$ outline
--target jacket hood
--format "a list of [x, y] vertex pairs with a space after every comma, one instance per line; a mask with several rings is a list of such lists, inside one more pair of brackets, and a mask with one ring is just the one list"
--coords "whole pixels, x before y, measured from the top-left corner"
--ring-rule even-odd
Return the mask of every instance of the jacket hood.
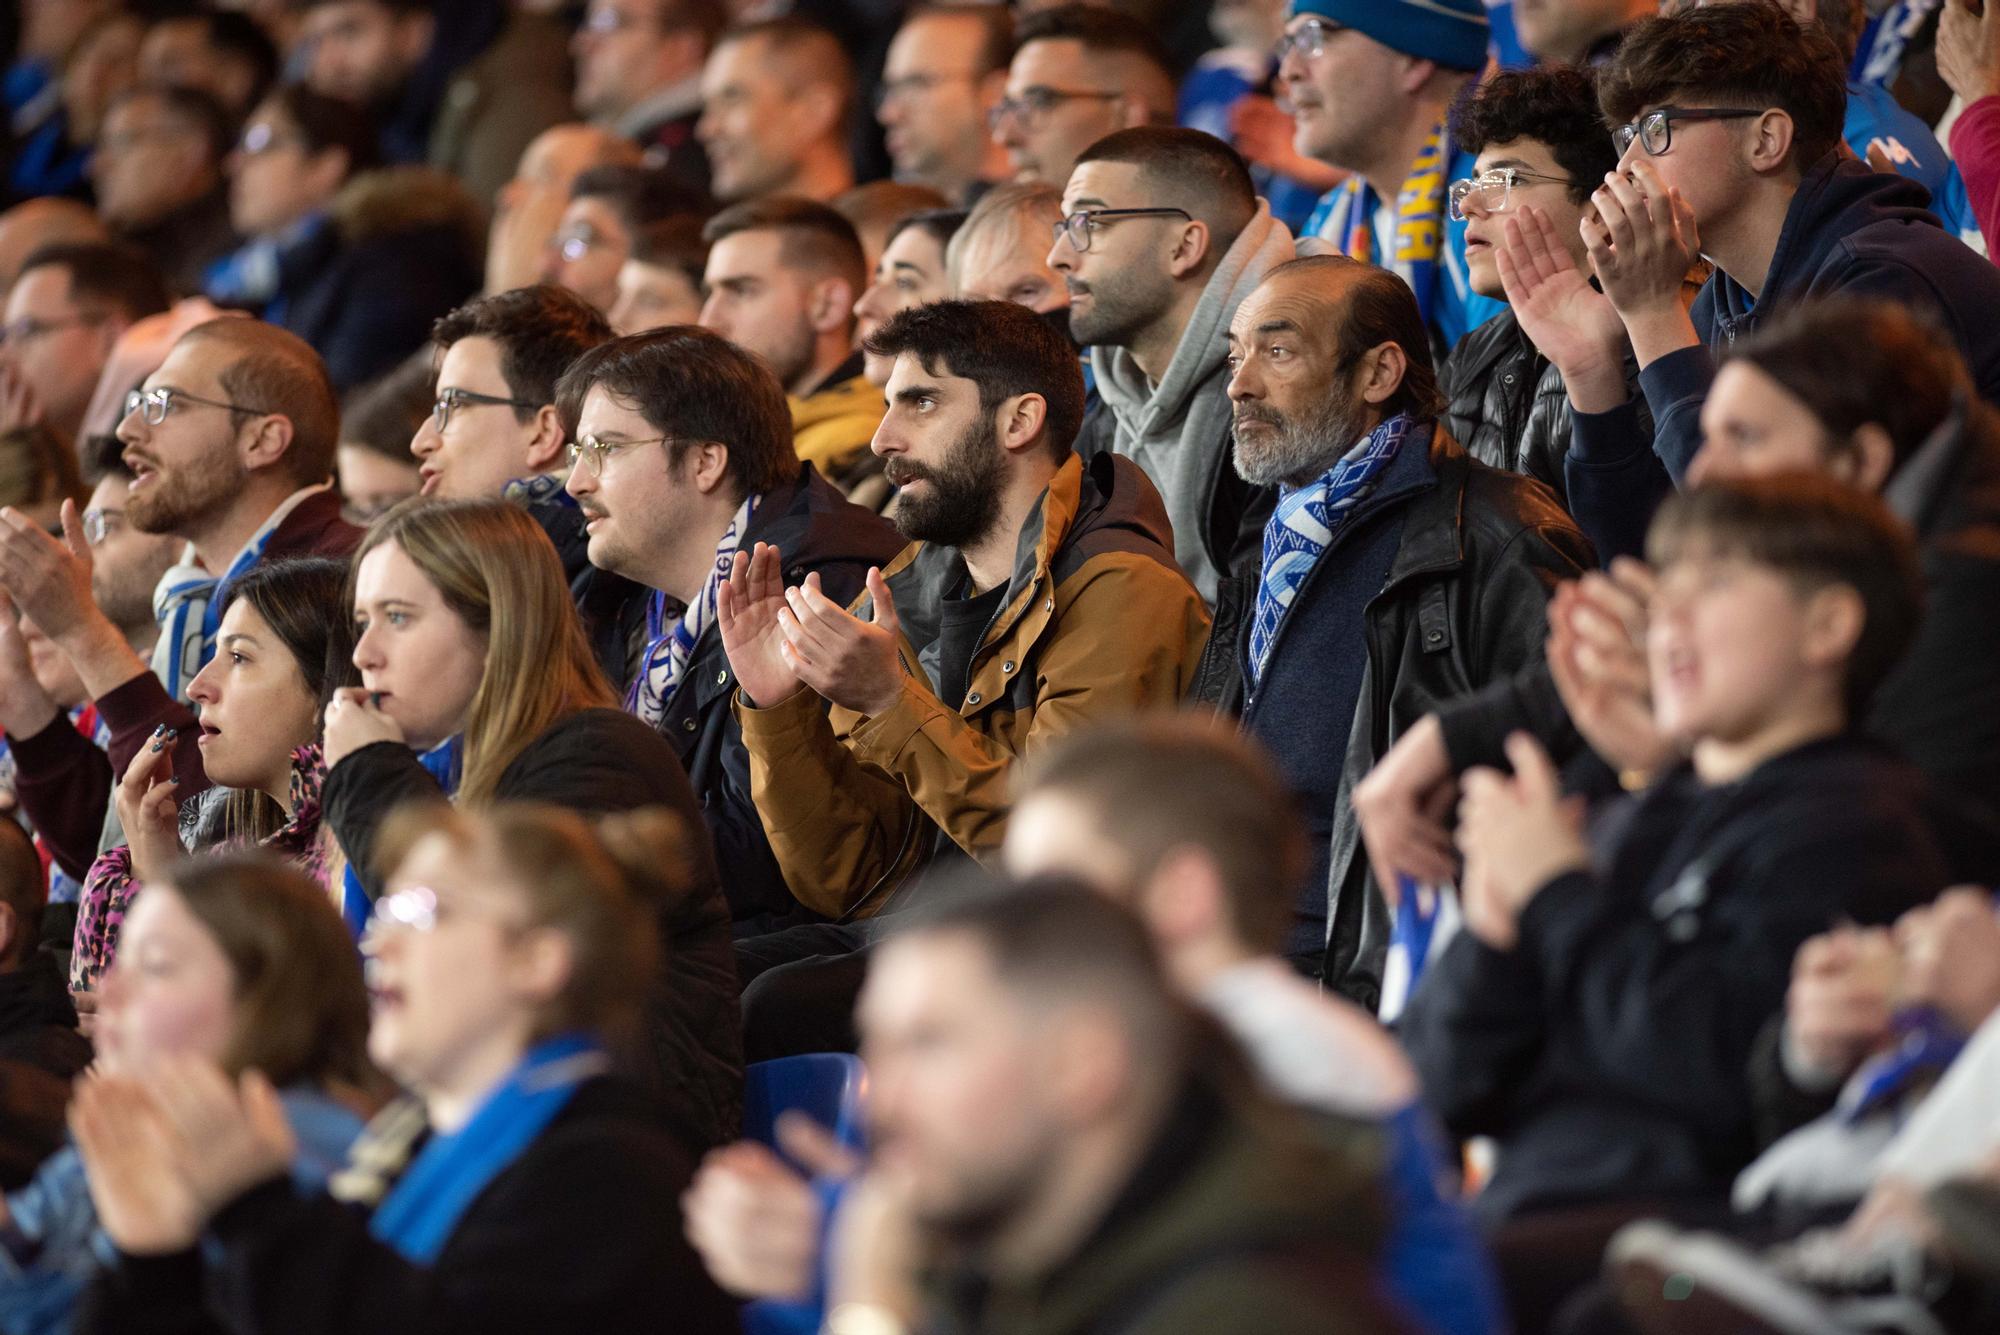
[[796, 478], [766, 491], [742, 540], [744, 548], [761, 541], [778, 546], [788, 566], [816, 567], [834, 563], [886, 566], [908, 543], [885, 518], [848, 500], [810, 464], [800, 463]]
[[1092, 363], [1099, 392], [1134, 436], [1145, 437], [1158, 425], [1180, 420], [1194, 396], [1222, 370], [1226, 354], [1223, 337], [1238, 306], [1274, 267], [1295, 257], [1294, 240], [1285, 225], [1272, 216], [1268, 203], [1260, 198], [1256, 214], [1230, 248], [1210, 278], [1180, 340], [1174, 357], [1156, 387], [1145, 375], [1126, 348], [1101, 346], [1092, 349]]
[[446, 173], [425, 167], [399, 166], [363, 172], [350, 179], [333, 200], [330, 211], [341, 238], [349, 245], [412, 232], [434, 230], [451, 234], [472, 256], [484, 253], [485, 227], [480, 205], [458, 181]]
[[[1843, 158], [1824, 163], [1806, 172], [1792, 201], [1762, 289], [1762, 301], [1767, 307], [1777, 297], [1804, 290], [1848, 238], [1867, 225], [1893, 221], [1944, 229], [1930, 206], [1930, 194], [1923, 185], [1907, 177], [1875, 172], [1864, 164]], [[1749, 314], [1759, 300], [1719, 269], [1715, 276], [1717, 314], [1737, 319]]]

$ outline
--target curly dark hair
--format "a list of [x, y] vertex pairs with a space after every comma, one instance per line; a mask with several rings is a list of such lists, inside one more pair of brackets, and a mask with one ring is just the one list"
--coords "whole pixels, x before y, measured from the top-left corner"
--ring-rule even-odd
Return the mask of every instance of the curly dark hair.
[[1783, 110], [1794, 123], [1793, 165], [1803, 172], [1841, 143], [1846, 106], [1845, 61], [1823, 25], [1802, 26], [1774, 3], [1712, 5], [1675, 15], [1647, 19], [1632, 28], [1597, 78], [1600, 107], [1609, 125], [1629, 124], [1644, 110], [1670, 104], [1697, 106], [1749, 105]]
[[1501, 72], [1468, 90], [1451, 111], [1450, 132], [1454, 146], [1475, 155], [1490, 145], [1526, 139], [1545, 144], [1570, 181], [1569, 195], [1581, 205], [1617, 164], [1618, 151], [1602, 120], [1597, 99], [1596, 80], [1590, 70], [1556, 63], [1527, 70]]

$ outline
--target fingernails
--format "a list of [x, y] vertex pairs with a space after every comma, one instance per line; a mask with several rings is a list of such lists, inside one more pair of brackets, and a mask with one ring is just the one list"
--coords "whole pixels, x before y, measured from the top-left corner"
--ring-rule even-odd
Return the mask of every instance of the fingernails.
[[171, 786], [179, 786], [182, 782], [180, 776], [175, 776], [169, 780]]
[[166, 726], [160, 723], [153, 731], [152, 735], [155, 739], [161, 736], [166, 732]]

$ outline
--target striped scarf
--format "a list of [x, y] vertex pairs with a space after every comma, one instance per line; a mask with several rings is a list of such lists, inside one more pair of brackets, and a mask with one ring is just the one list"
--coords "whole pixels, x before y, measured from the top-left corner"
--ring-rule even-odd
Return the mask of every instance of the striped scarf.
[[666, 594], [656, 589], [648, 600], [648, 650], [627, 694], [626, 709], [657, 729], [699, 640], [716, 615], [717, 588], [727, 576], [761, 496], [753, 493], [739, 507], [717, 546], [709, 572], [698, 595], [670, 627], [665, 625]]
[[1381, 201], [1370, 185], [1357, 173], [1332, 191], [1307, 224], [1306, 234], [1327, 239], [1344, 255], [1394, 271], [1410, 286], [1427, 321], [1433, 319], [1433, 306], [1446, 232], [1447, 143], [1445, 128], [1441, 123], [1424, 142], [1395, 200], [1395, 233], [1385, 247], [1375, 235], [1375, 216]]

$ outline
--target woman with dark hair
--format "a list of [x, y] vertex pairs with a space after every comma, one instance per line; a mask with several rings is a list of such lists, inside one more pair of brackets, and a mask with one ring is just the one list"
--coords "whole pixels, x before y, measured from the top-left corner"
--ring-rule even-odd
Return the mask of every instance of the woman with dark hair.
[[193, 792], [174, 771], [175, 732], [163, 727], [151, 746], [138, 752], [113, 794], [127, 843], [100, 856], [84, 881], [71, 966], [72, 987], [89, 991], [116, 954], [120, 929], [139, 886], [154, 879], [185, 854], [183, 831], [196, 850], [257, 845], [292, 862], [322, 885], [329, 881], [332, 842], [321, 837], [320, 791], [325, 771], [318, 743], [321, 710], [334, 689], [352, 680], [349, 623], [344, 611], [345, 564], [317, 557], [263, 563], [226, 590], [216, 654], [191, 683], [190, 700], [200, 707], [198, 744], [207, 790]]

